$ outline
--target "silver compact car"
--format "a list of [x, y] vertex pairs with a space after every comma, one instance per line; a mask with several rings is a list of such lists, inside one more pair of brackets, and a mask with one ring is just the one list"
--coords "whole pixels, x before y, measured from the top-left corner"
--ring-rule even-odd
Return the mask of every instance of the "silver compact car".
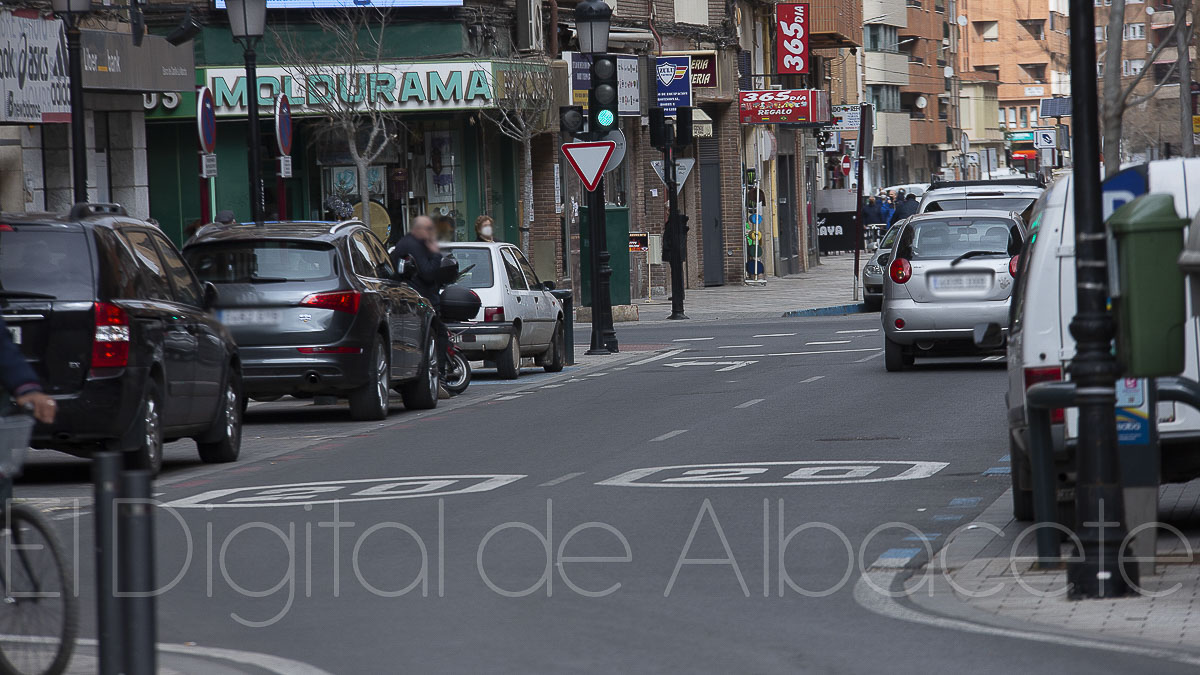
[[868, 309], [874, 311], [880, 308], [883, 298], [883, 287], [886, 276], [885, 265], [880, 263], [880, 258], [890, 253], [899, 230], [898, 224], [887, 230], [871, 258], [867, 261], [862, 273], [864, 300]]
[[1017, 258], [1026, 234], [1026, 227], [1020, 216], [1012, 212], [973, 210], [915, 215], [900, 225], [893, 252], [883, 257], [888, 273], [884, 283], [884, 297], [881, 315], [885, 341], [885, 363], [887, 371], [898, 371], [913, 364], [917, 356], [949, 355], [978, 352], [973, 339], [976, 326], [995, 322], [1007, 332], [1010, 300], [1017, 266]]

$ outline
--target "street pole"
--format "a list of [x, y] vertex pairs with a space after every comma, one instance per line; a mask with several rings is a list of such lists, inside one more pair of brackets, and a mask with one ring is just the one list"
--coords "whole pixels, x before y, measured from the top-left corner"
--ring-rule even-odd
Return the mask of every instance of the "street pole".
[[[1187, 158], [1194, 157], [1194, 142], [1192, 120], [1193, 111], [1191, 91], [1192, 71], [1189, 47], [1194, 32], [1189, 26], [1181, 25], [1177, 33], [1177, 51], [1180, 91], [1181, 156]], [[1179, 3], [1178, 11], [1185, 13], [1191, 9], [1192, 2]]]
[[668, 318], [672, 320], [689, 319], [684, 313], [685, 286], [683, 276], [684, 239], [678, 209], [678, 197], [677, 168], [673, 142], [664, 149], [664, 172], [667, 177], [668, 203], [668, 219], [667, 226], [672, 243], [669, 263], [671, 270], [671, 289], [672, 311]]
[[861, 139], [855, 152], [858, 156], [856, 174], [856, 215], [855, 219], [856, 241], [854, 256], [854, 284], [853, 299], [856, 303], [859, 299], [860, 271], [860, 252], [864, 245], [863, 216], [863, 166], [865, 162], [861, 149], [862, 145]]
[[244, 42], [245, 48], [244, 56], [247, 86], [248, 130], [250, 195], [252, 220], [260, 227], [263, 223], [263, 204], [260, 157], [260, 132], [258, 94], [256, 63], [255, 38], [246, 37]]
[[1070, 0], [1070, 43], [1074, 154], [1074, 208], [1076, 227], [1076, 312], [1069, 329], [1077, 344], [1076, 355], [1070, 366], [1071, 379], [1076, 383], [1079, 406], [1076, 497], [1077, 520], [1075, 533], [1081, 550], [1067, 562], [1068, 594], [1071, 599], [1120, 597], [1126, 595], [1137, 578], [1136, 564], [1120, 565], [1119, 557], [1124, 539], [1123, 507], [1116, 448], [1115, 394], [1116, 362], [1110, 350], [1115, 328], [1107, 307], [1108, 297], [1107, 240], [1101, 206], [1099, 113], [1097, 100], [1095, 22], [1092, 0]]
[[610, 258], [606, 243], [606, 220], [604, 194], [604, 182], [601, 176], [595, 190], [587, 192], [588, 223], [590, 240], [589, 261], [592, 274], [590, 291], [592, 315], [591, 324], [591, 341], [587, 355], [609, 354], [617, 351], [617, 341], [612, 324], [610, 286], [610, 279], [612, 272], [609, 262]]
[[73, 201], [77, 203], [88, 203], [86, 122], [83, 99], [83, 77], [81, 35], [77, 15], [68, 12], [66, 33], [69, 56], [69, 78], [71, 117]]

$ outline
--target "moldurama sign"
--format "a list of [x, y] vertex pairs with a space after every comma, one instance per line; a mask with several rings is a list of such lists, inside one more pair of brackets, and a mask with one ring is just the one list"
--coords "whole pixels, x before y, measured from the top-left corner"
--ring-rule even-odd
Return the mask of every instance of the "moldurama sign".
[[0, 16], [0, 122], [24, 123], [65, 122], [70, 121], [70, 100], [65, 37], [61, 21], [19, 17], [5, 10]]
[[[276, 95], [287, 95], [293, 115], [318, 115], [331, 109], [368, 108], [409, 112], [495, 107], [493, 65], [489, 62], [406, 62], [353, 68], [336, 66], [296, 67], [259, 67], [257, 79], [259, 105], [272, 105]], [[217, 116], [246, 115], [249, 94], [243, 68], [211, 68], [206, 71], [206, 80], [213, 93]]]

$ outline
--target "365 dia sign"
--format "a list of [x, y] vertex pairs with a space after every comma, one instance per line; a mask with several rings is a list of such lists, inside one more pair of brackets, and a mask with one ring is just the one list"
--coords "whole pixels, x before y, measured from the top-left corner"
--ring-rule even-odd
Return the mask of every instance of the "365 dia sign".
[[805, 3], [776, 4], [777, 52], [777, 72], [783, 74], [807, 74], [809, 70], [809, 42], [810, 23], [809, 4]]

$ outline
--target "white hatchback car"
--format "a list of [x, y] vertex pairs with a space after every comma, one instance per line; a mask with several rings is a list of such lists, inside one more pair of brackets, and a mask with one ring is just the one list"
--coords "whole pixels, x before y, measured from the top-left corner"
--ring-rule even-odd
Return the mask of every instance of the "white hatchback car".
[[458, 284], [474, 291], [480, 298], [482, 306], [474, 321], [448, 324], [456, 336], [456, 347], [471, 360], [494, 361], [501, 378], [514, 379], [519, 376], [521, 357], [537, 357], [540, 365], [550, 372], [561, 371], [566, 360], [562, 304], [552, 293], [554, 282], [540, 282], [530, 264], [519, 248], [510, 244], [495, 242], [456, 242], [443, 245], [442, 252], [451, 255], [459, 262], [460, 278]]

